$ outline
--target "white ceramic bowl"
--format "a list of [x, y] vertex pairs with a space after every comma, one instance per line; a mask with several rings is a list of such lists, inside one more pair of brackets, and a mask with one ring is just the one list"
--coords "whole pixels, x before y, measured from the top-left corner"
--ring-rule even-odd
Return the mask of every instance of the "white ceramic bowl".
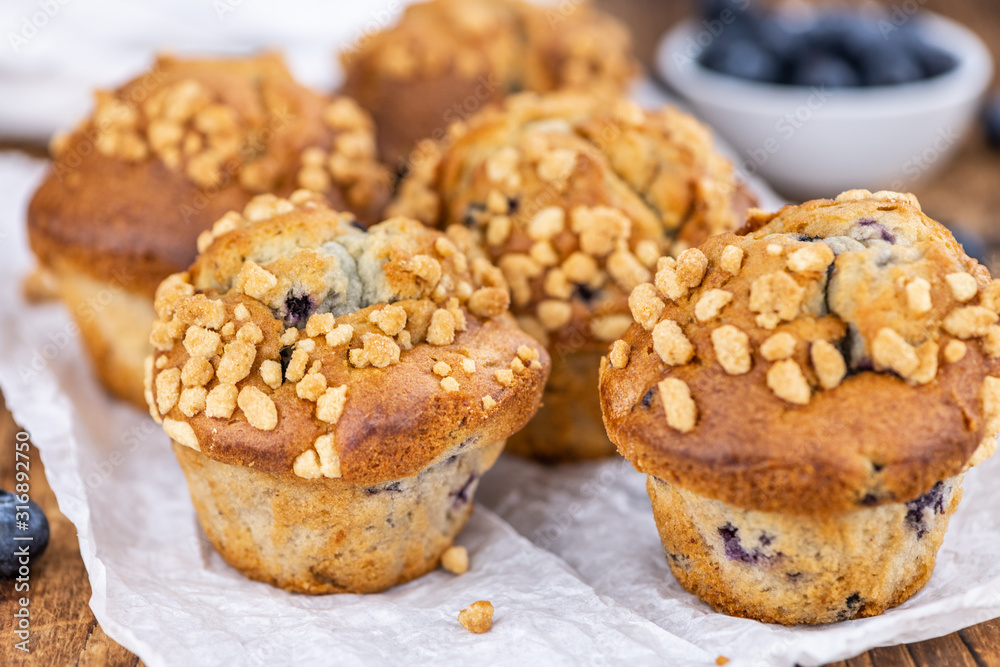
[[943, 167], [976, 117], [982, 95], [990, 82], [993, 68], [991, 54], [973, 32], [951, 20], [929, 12], [921, 12], [927, 41], [955, 55], [959, 64], [951, 71], [927, 81], [870, 88], [819, 89], [750, 82], [709, 70], [697, 64], [698, 43], [704, 48], [712, 33], [692, 20], [679, 24], [660, 40], [655, 63], [661, 77], [692, 106], [695, 112], [728, 140], [739, 153], [738, 170], [745, 175], [760, 174], [786, 196], [801, 199], [828, 197], [852, 188], [905, 190]]

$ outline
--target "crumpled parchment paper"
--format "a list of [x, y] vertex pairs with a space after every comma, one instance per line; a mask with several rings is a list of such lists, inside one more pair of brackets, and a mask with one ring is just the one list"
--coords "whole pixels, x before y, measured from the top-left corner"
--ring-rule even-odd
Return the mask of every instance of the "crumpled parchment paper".
[[[911, 600], [879, 617], [819, 627], [784, 628], [718, 614], [676, 584], [663, 557], [644, 486], [644, 478], [621, 459], [551, 468], [504, 456], [481, 483], [475, 513], [457, 542], [469, 548], [472, 569], [460, 578], [441, 571], [377, 595], [294, 595], [244, 578], [216, 556], [198, 526], [182, 474], [159, 427], [147, 416], [107, 398], [93, 377], [70, 316], [61, 304], [27, 305], [19, 285], [33, 265], [23, 225], [27, 202], [44, 169], [44, 162], [12, 153], [0, 155], [0, 384], [9, 408], [39, 449], [62, 512], [75, 524], [93, 590], [91, 607], [107, 634], [140, 656], [147, 665], [408, 664], [485, 661], [489, 664], [635, 664], [708, 665], [725, 655], [733, 666], [812, 665], [847, 658], [873, 647], [927, 639], [1000, 615], [1000, 486], [993, 482], [1000, 471], [1000, 457], [966, 474], [964, 501], [951, 523], [930, 584]], [[479, 599], [491, 600], [496, 610], [494, 628], [484, 636], [468, 633], [457, 622], [458, 611]]]

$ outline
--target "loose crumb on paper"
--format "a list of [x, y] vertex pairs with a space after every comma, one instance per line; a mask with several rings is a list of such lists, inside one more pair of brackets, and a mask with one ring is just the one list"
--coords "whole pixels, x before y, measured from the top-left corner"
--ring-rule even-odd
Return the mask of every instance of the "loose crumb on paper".
[[469, 559], [467, 549], [463, 546], [451, 546], [442, 554], [441, 564], [444, 569], [457, 575], [465, 574], [469, 567]]
[[475, 633], [484, 633], [489, 631], [492, 627], [492, 623], [494, 611], [493, 605], [488, 601], [481, 600], [474, 603], [467, 608], [461, 611], [458, 615], [459, 622], [469, 631]]

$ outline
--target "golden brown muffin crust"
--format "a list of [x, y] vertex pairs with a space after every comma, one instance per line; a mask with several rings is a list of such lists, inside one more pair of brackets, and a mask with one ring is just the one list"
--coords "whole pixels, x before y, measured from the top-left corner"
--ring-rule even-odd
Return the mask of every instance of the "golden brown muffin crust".
[[440, 143], [422, 142], [415, 151], [410, 174], [403, 180], [389, 213], [416, 217], [426, 223], [472, 235], [501, 269], [512, 289], [512, 311], [525, 329], [553, 350], [599, 349], [622, 334], [631, 322], [626, 296], [634, 286], [650, 279], [659, 256], [676, 252], [715, 233], [734, 230], [738, 224], [738, 186], [729, 163], [714, 152], [710, 132], [693, 118], [670, 107], [647, 112], [625, 99], [613, 102], [571, 92], [541, 96], [527, 93], [509, 98], [502, 107], [481, 112], [464, 124], [453, 126], [448, 139]]
[[63, 262], [103, 279], [126, 277], [125, 285], [130, 291], [152, 295], [161, 279], [188, 266], [195, 256], [195, 238], [227, 211], [242, 208], [254, 194], [270, 191], [287, 194], [301, 186], [324, 192], [338, 208], [352, 210], [364, 221], [375, 222], [388, 195], [389, 175], [376, 163], [372, 121], [348, 98], [325, 98], [295, 83], [278, 55], [266, 54], [258, 57], [228, 60], [183, 60], [167, 56], [160, 57], [150, 72], [111, 92], [97, 92], [95, 111], [70, 134], [53, 139], [53, 168], [29, 205], [28, 222], [31, 245], [43, 264]]
[[541, 92], [570, 89], [607, 94], [620, 93], [639, 69], [630, 53], [630, 37], [622, 24], [585, 3], [564, 7], [543, 8], [514, 0], [436, 0], [408, 6], [398, 24], [365, 40], [361, 45], [340, 55], [347, 74], [343, 92], [356, 98], [374, 117], [379, 128], [380, 155], [392, 165], [406, 157], [416, 141], [424, 137], [443, 138], [447, 125], [520, 89]]
[[602, 362], [601, 394], [608, 435], [638, 469], [695, 492], [742, 508], [797, 513], [831, 513], [914, 498], [993, 452], [997, 430], [996, 356], [1000, 355], [999, 283], [964, 253], [945, 228], [923, 215], [913, 196], [852, 190], [833, 200], [818, 200], [770, 214], [751, 212], [752, 234], [716, 236], [676, 261], [662, 260], [653, 284], [638, 288], [631, 297], [637, 321]]
[[[347, 215], [336, 213], [304, 190], [287, 201], [268, 196], [253, 199], [242, 215], [227, 214], [203, 241], [207, 248], [187, 273], [174, 275], [159, 288], [148, 387], [151, 411], [172, 438], [221, 462], [307, 477], [336, 477], [355, 484], [371, 484], [414, 475], [455, 446], [480, 447], [502, 440], [523, 426], [537, 409], [549, 366], [548, 356], [506, 313], [508, 297], [497, 271], [444, 235], [407, 219], [389, 220], [362, 234]], [[297, 310], [311, 303], [309, 317]], [[349, 248], [357, 268], [346, 259]]]

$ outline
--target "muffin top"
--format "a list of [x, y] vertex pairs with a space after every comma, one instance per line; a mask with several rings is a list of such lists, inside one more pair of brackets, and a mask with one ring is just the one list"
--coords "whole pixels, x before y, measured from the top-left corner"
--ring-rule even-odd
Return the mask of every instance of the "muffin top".
[[183, 270], [194, 260], [196, 236], [229, 210], [242, 209], [254, 194], [265, 192], [288, 193], [302, 187], [324, 192], [338, 208], [354, 211], [364, 222], [376, 222], [388, 197], [390, 176], [376, 161], [372, 120], [351, 99], [324, 97], [295, 83], [278, 55], [269, 54], [230, 60], [186, 60], [162, 56], [149, 72], [112, 92], [97, 92], [94, 112], [73, 131], [52, 140], [53, 167], [31, 202], [28, 219], [32, 247], [44, 263], [69, 262], [72, 267], [105, 279], [118, 278], [127, 289], [152, 295], [160, 281], [171, 273]]
[[610, 438], [639, 470], [741, 508], [796, 513], [830, 513], [914, 499], [938, 482], [984, 460], [995, 451], [1000, 421], [1000, 381], [996, 377], [1000, 347], [1000, 281], [991, 281], [986, 269], [967, 256], [946, 228], [924, 215], [913, 195], [853, 190], [832, 199], [812, 201], [771, 214], [753, 208], [741, 235], [722, 234], [673, 258], [660, 259], [654, 281], [638, 285], [628, 298], [636, 322], [602, 361], [600, 387], [603, 412]]
[[635, 286], [651, 279], [658, 258], [703, 241], [708, 235], [736, 229], [745, 197], [734, 178], [730, 163], [714, 151], [710, 132], [695, 119], [669, 106], [651, 113], [624, 99], [613, 102], [573, 93], [545, 95], [526, 94], [510, 97], [501, 108], [487, 109], [452, 128], [448, 139], [439, 143], [423, 141], [413, 153], [410, 171], [388, 211], [447, 228], [466, 228], [503, 271], [512, 290], [513, 309], [524, 329], [548, 345], [601, 348], [623, 334], [632, 321], [626, 298]]
[[419, 138], [442, 138], [448, 122], [468, 116], [474, 109], [518, 90], [545, 92], [560, 89], [586, 90], [590, 92], [620, 93], [639, 69], [631, 55], [630, 35], [622, 23], [587, 4], [544, 8], [515, 0], [436, 0], [408, 6], [397, 24], [360, 42], [340, 55], [346, 72], [344, 89], [374, 115], [379, 128], [379, 147], [384, 160], [392, 164], [405, 157]]
[[151, 336], [154, 352], [147, 362], [147, 403], [172, 439], [221, 462], [307, 478], [342, 478], [352, 483], [371, 484], [414, 475], [455, 448], [483, 446], [501, 440], [522, 427], [537, 409], [550, 364], [544, 349], [519, 329], [507, 311], [509, 298], [501, 273], [482, 257], [463, 250], [454, 240], [413, 220], [395, 218], [366, 230], [349, 214], [334, 212], [318, 195], [302, 189], [287, 200], [264, 194], [253, 199], [241, 213], [229, 212], [200, 241], [206, 247], [187, 273], [173, 274], [158, 287], [155, 302], [157, 317]]

